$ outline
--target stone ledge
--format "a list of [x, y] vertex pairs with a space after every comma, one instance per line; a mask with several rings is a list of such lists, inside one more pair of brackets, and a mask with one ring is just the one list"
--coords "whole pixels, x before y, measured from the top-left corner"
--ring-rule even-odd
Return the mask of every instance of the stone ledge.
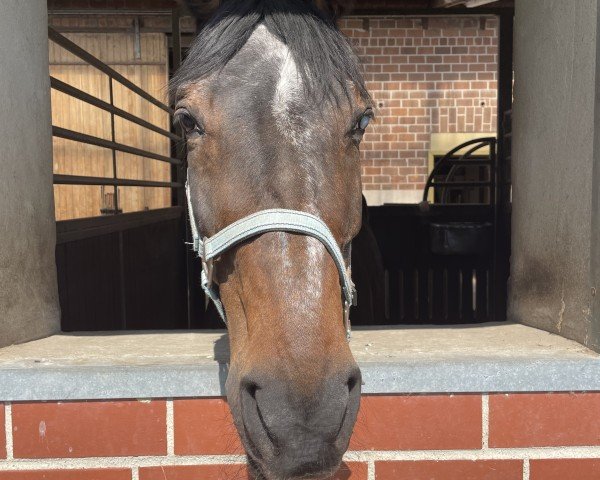
[[[525, 326], [512, 324], [485, 324], [473, 326], [372, 328], [355, 328], [351, 346], [364, 375], [364, 394], [538, 392], [555, 391], [600, 391], [600, 356], [576, 343], [548, 333]], [[227, 375], [228, 343], [225, 331], [212, 332], [162, 332], [87, 334], [64, 334], [0, 350], [0, 401], [80, 400], [87, 399], [212, 397], [225, 395], [224, 384]]]

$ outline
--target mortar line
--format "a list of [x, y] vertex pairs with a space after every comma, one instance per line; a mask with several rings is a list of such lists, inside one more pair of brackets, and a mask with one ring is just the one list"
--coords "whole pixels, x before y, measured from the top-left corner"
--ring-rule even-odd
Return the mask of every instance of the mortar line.
[[523, 480], [530, 480], [530, 463], [529, 458], [525, 458], [523, 462]]
[[12, 417], [12, 403], [5, 403], [5, 431], [6, 453], [6, 460], [13, 460], [14, 456], [14, 447]]
[[132, 480], [139, 480], [139, 467], [135, 467], [131, 469], [132, 473]]
[[378, 461], [412, 461], [433, 460], [437, 461], [452, 460], [511, 460], [540, 459], [565, 459], [600, 458], [600, 446], [578, 446], [576, 447], [538, 447], [516, 448], [489, 448], [485, 450], [426, 450], [412, 451], [408, 450], [402, 451], [360, 451], [348, 452], [343, 458], [348, 461], [367, 462], [371, 460]]
[[375, 474], [375, 461], [373, 460], [369, 460], [367, 464], [368, 468], [367, 475], [368, 480], [374, 480], [376, 479]]
[[482, 449], [487, 450], [489, 447], [489, 395], [485, 393], [482, 397]]
[[166, 404], [166, 433], [167, 439], [167, 456], [171, 457], [175, 456], [174, 425], [174, 404], [173, 399], [167, 399]]
[[[532, 448], [505, 448], [482, 450], [431, 450], [409, 451], [363, 451], [346, 453], [344, 460], [348, 462], [361, 462], [366, 463], [380, 461], [440, 461], [463, 460], [469, 461], [486, 460], [575, 459], [593, 458], [600, 459], [600, 447], [596, 446], [588, 447], [554, 447]], [[242, 455], [199, 455], [197, 456], [182, 456], [168, 457], [164, 456], [124, 457], [63, 458], [45, 459], [26, 459], [0, 460], [0, 469], [21, 471], [30, 469], [34, 470], [70, 468], [76, 466], [80, 468], [134, 468], [160, 466], [230, 465], [242, 465], [246, 463], [246, 457]]]

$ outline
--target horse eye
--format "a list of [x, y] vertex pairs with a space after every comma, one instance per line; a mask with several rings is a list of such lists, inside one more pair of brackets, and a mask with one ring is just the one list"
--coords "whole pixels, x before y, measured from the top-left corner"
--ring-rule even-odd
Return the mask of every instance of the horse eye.
[[186, 133], [189, 133], [195, 130], [197, 127], [195, 120], [188, 114], [184, 113], [179, 116], [179, 122], [182, 127]]

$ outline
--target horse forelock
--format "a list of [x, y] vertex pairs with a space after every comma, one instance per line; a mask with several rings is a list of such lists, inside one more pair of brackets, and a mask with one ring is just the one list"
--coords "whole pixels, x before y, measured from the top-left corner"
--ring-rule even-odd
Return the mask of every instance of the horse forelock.
[[302, 78], [304, 91], [315, 100], [320, 102], [332, 100], [337, 103], [341, 96], [351, 97], [356, 91], [364, 100], [370, 100], [357, 58], [349, 42], [326, 13], [317, 9], [311, 3], [294, 0], [256, 0], [243, 2], [228, 0], [221, 7], [199, 33], [184, 63], [171, 82], [171, 92], [176, 95], [179, 88], [222, 70], [243, 48], [257, 32], [263, 35], [267, 29], [273, 39], [279, 40], [276, 51], [286, 51], [293, 60], [288, 63], [289, 67], [295, 67], [297, 74]]

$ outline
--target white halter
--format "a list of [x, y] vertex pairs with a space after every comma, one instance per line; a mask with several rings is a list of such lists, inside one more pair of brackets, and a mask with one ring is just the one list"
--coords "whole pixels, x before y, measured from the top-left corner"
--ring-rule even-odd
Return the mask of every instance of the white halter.
[[283, 209], [262, 210], [241, 219], [228, 226], [210, 238], [201, 239], [199, 233], [192, 206], [189, 183], [186, 183], [186, 191], [193, 242], [193, 249], [201, 257], [202, 264], [201, 285], [207, 296], [211, 299], [224, 322], [227, 323], [224, 307], [217, 292], [213, 287], [213, 261], [223, 253], [241, 242], [266, 232], [281, 231], [303, 234], [317, 239], [323, 244], [333, 259], [338, 270], [342, 292], [344, 326], [346, 330], [347, 338], [350, 339], [351, 331], [349, 316], [351, 306], [356, 305], [356, 291], [351, 278], [350, 267], [346, 265], [343, 255], [329, 228], [320, 218], [305, 212]]

